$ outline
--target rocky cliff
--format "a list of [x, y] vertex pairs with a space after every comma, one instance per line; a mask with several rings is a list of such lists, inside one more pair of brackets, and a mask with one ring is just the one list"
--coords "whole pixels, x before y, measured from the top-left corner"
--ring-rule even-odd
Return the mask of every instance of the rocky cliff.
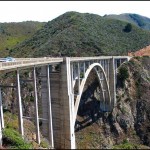
[[[117, 105], [114, 109], [112, 113], [112, 119], [114, 119], [115, 120], [111, 122], [114, 126], [114, 123], [116, 123], [120, 126], [122, 130], [121, 132], [126, 134], [130, 132], [130, 129], [136, 132], [136, 136], [137, 135], [140, 137], [141, 143], [150, 146], [150, 108], [150, 57], [135, 57], [137, 58], [133, 58], [127, 63], [122, 65], [119, 69], [120, 72], [121, 68], [125, 68], [128, 73], [128, 78], [124, 79], [120, 77], [124, 75], [118, 74], [118, 79], [123, 79], [118, 82], [117, 95]], [[116, 127], [117, 131], [119, 130]], [[124, 73], [126, 72], [122, 72], [122, 74]]]
[[[121, 65], [118, 69], [117, 94], [117, 103], [115, 107], [112, 112], [108, 113], [100, 112], [92, 103], [98, 104], [98, 101], [96, 101], [96, 94], [87, 95], [85, 94], [92, 90], [95, 94], [99, 85], [94, 84], [94, 85], [90, 84], [83, 94], [82, 98], [82, 105], [80, 105], [77, 121], [79, 122], [80, 126], [76, 126], [76, 136], [78, 149], [79, 148], [132, 148], [130, 149], [137, 148], [150, 148], [150, 89], [150, 57], [137, 57], [133, 58], [128, 62]], [[88, 110], [81, 111], [86, 107], [89, 102]], [[92, 111], [94, 107], [95, 109], [94, 115], [91, 115], [93, 111]]]

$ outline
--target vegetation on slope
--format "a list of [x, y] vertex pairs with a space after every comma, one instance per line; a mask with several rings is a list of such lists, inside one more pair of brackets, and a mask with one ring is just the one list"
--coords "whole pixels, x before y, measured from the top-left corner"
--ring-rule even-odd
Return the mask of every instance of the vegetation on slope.
[[130, 32], [126, 32], [125, 29], [128, 23], [118, 20], [105, 18], [94, 14], [89, 14], [85, 13], [83, 14], [76, 12], [68, 12], [53, 20], [48, 22], [43, 28], [35, 33], [33, 37], [25, 41], [9, 51], [9, 55], [12, 56], [18, 57], [22, 56], [27, 57], [51, 56], [84, 56], [107, 55], [127, 55], [127, 51], [135, 51], [144, 47], [150, 44], [150, 32], [141, 29], [133, 25]]
[[3, 139], [4, 143], [3, 143], [4, 145], [7, 144], [7, 148], [9, 144], [9, 148], [18, 149], [30, 149], [32, 148], [31, 144], [28, 143], [24, 141], [19, 133], [13, 129], [9, 128], [5, 128], [3, 132]]
[[49, 148], [49, 145], [46, 139], [40, 133], [41, 143], [39, 144], [37, 144], [36, 139], [36, 134], [35, 127], [34, 123], [29, 120], [25, 119], [24, 120], [24, 139], [22, 139], [21, 135], [19, 133], [18, 118], [14, 113], [10, 113], [9, 110], [5, 110], [4, 112], [4, 116], [5, 128], [3, 130], [3, 147], [9, 149], [13, 148], [14, 149], [38, 149]]
[[150, 30], [150, 18], [145, 17], [137, 14], [125, 13], [124, 14], [116, 15], [105, 15], [104, 17], [108, 18], [117, 19], [119, 20], [128, 22], [133, 24], [141, 28], [146, 30]]
[[13, 48], [15, 46], [21, 42], [29, 38], [38, 30], [46, 23], [39, 22], [27, 21], [28, 22], [12, 23], [0, 23], [0, 57], [4, 57], [8, 55], [9, 49]]

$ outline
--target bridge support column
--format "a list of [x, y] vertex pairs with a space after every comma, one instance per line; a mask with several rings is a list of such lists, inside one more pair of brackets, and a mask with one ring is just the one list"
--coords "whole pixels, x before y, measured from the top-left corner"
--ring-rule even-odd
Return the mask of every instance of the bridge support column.
[[0, 87], [0, 111], [1, 123], [2, 128], [4, 128], [4, 120], [3, 111], [2, 98], [2, 92]]
[[62, 109], [61, 110], [61, 127], [62, 131], [61, 138], [61, 148], [70, 149], [75, 149], [75, 141], [74, 124], [74, 97], [72, 93], [71, 80], [70, 60], [70, 59], [71, 58], [64, 58], [64, 60], [61, 66], [61, 70], [60, 75], [61, 79], [60, 80], [60, 100]]
[[38, 98], [37, 91], [36, 76], [36, 69], [34, 66], [33, 70], [33, 74], [34, 86], [34, 93], [35, 101], [34, 99], [35, 103], [34, 101], [35, 109], [35, 117], [36, 131], [36, 140], [39, 145], [40, 143], [40, 135], [39, 126], [39, 122], [38, 107]]
[[42, 112], [44, 120], [43, 118], [42, 122], [42, 132], [45, 137], [47, 137], [52, 148], [54, 147], [53, 136], [52, 118], [51, 103], [50, 86], [50, 81], [49, 70], [49, 66], [50, 65], [41, 67], [41, 73], [42, 77], [41, 81], [42, 81], [41, 85], [41, 89], [42, 103]]
[[112, 57], [109, 62], [109, 84], [111, 99], [111, 104], [110, 109], [112, 110], [116, 103], [116, 86], [115, 71], [115, 62], [113, 57]]
[[17, 84], [18, 98], [18, 106], [19, 110], [18, 114], [19, 126], [19, 131], [23, 138], [24, 138], [24, 134], [23, 123], [23, 117], [22, 106], [21, 93], [20, 82], [20, 78], [19, 69], [17, 69]]

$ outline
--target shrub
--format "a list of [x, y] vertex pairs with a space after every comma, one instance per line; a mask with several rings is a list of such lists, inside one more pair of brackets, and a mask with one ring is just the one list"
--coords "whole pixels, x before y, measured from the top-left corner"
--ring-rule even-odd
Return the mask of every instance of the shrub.
[[80, 78], [84, 78], [84, 73], [82, 71], [80, 74]]
[[42, 140], [40, 144], [41, 147], [45, 148], [49, 148], [49, 145], [47, 141], [43, 140]]
[[9, 113], [11, 112], [5, 112], [4, 115], [5, 126], [8, 128], [18, 129], [18, 117], [14, 114]]
[[125, 107], [123, 107], [122, 106], [121, 111], [124, 115], [126, 112], [126, 111]]
[[139, 56], [135, 56], [134, 58], [140, 61], [140, 60], [143, 58]]
[[127, 141], [128, 140], [124, 140], [121, 144], [117, 145], [115, 145], [114, 144], [113, 149], [137, 149], [138, 145], [136, 145]]
[[124, 82], [129, 76], [128, 69], [124, 66], [123, 66], [119, 68], [119, 74], [118, 72], [119, 79], [123, 80]]
[[19, 149], [30, 149], [32, 148], [31, 144], [28, 143], [24, 141], [19, 133], [13, 129], [9, 128], [5, 128], [3, 131], [3, 143], [9, 145], [11, 145], [10, 148]]

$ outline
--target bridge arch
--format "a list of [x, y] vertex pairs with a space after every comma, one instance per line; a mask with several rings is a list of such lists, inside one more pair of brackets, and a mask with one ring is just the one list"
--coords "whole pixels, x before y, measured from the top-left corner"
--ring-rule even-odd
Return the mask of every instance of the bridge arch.
[[[105, 102], [104, 105], [107, 103], [109, 107], [111, 103], [111, 99], [109, 86], [105, 71], [104, 70], [102, 66], [100, 66], [102, 65], [98, 63], [94, 63], [90, 65], [88, 69], [87, 69], [85, 73], [85, 77], [82, 81], [80, 85], [80, 91], [79, 96], [78, 94], [75, 101], [74, 116], [74, 125], [75, 123], [77, 114], [79, 106], [79, 105], [83, 91], [85, 84], [89, 75], [93, 68], [94, 70], [95, 71], [98, 78], [98, 79], [102, 93], [103, 93], [103, 100]], [[103, 75], [103, 78], [104, 84], [102, 85], [101, 79], [99, 74], [96, 68], [99, 68]], [[105, 91], [106, 93], [105, 95], [104, 93]]]

